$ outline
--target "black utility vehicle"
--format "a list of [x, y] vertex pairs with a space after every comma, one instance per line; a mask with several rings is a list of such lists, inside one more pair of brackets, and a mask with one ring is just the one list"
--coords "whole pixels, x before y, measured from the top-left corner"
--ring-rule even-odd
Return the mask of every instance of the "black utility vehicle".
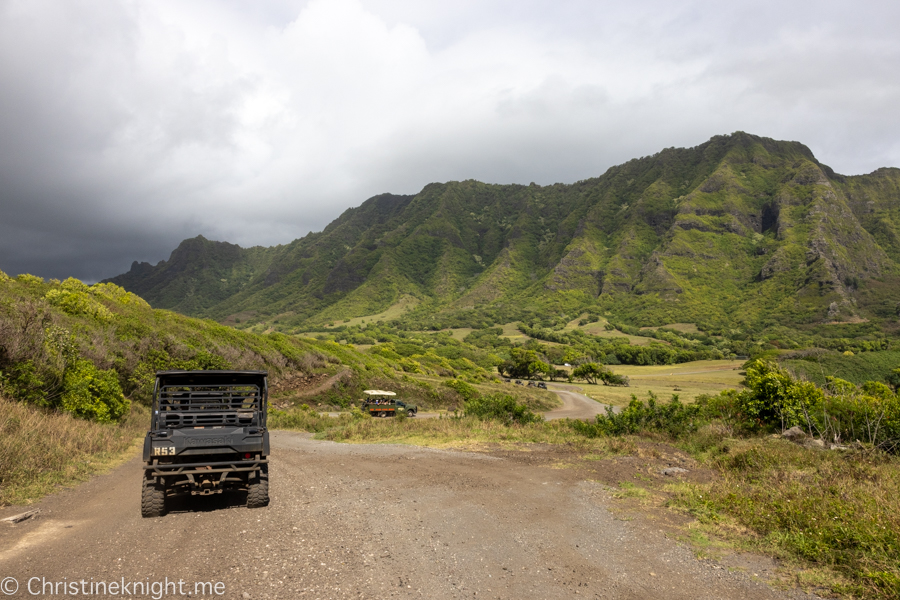
[[209, 495], [221, 492], [225, 489], [247, 489], [247, 507], [256, 508], [268, 505], [268, 473], [269, 435], [266, 427], [267, 409], [267, 371], [163, 371], [156, 374], [150, 430], [145, 439], [143, 451], [144, 469], [141, 509], [143, 518], [165, 515], [167, 497], [176, 494]]

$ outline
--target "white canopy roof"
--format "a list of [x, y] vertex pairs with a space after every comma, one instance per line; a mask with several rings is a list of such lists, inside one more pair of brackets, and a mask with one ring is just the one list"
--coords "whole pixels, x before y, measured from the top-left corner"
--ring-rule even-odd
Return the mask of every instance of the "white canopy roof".
[[362, 392], [368, 395], [379, 396], [395, 396], [396, 394], [395, 392], [379, 390], [366, 390]]

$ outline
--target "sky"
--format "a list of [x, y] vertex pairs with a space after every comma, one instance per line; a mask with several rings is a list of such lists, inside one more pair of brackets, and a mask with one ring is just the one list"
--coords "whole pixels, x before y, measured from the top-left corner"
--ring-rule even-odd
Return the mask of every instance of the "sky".
[[0, 0], [0, 271], [95, 281], [127, 271], [134, 260], [158, 263], [184, 239], [197, 235], [247, 246], [283, 244], [323, 228], [345, 210], [381, 193], [414, 194], [430, 182], [473, 179], [491, 183], [569, 183], [603, 174], [608, 167], [670, 147], [693, 147], [716, 135], [740, 131], [807, 144], [820, 161], [842, 174], [860, 174], [900, 163], [900, 3], [883, 1], [755, 1], [451, 0], [127, 0]]

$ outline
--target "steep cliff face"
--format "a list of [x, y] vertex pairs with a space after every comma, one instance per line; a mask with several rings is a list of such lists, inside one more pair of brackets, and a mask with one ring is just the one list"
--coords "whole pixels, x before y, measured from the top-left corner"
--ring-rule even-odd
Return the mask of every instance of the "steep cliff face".
[[688, 149], [670, 149], [609, 169], [603, 176], [569, 185], [489, 185], [471, 181], [431, 184], [414, 196], [379, 195], [346, 212], [324, 230], [278, 248], [243, 249], [198, 238], [184, 242], [164, 264], [139, 266], [112, 280], [148, 299], [152, 304], [216, 318], [257, 311], [260, 319], [295, 324], [377, 314], [405, 298], [416, 298], [420, 310], [434, 312], [519, 307], [601, 308], [646, 323], [693, 321], [763, 325], [817, 323], [896, 317], [897, 303], [891, 300], [900, 268], [900, 169], [883, 169], [862, 177], [842, 177], [819, 163], [804, 145], [737, 133]]

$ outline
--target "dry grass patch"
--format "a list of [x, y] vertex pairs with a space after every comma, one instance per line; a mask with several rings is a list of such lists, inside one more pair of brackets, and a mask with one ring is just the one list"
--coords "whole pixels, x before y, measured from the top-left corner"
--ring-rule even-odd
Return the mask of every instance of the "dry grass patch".
[[84, 480], [92, 474], [104, 471], [120, 462], [127, 451], [137, 447], [137, 442], [146, 430], [149, 419], [148, 410], [134, 402], [131, 411], [120, 424], [103, 424], [78, 419], [68, 414], [42, 410], [23, 403], [0, 398], [0, 506], [28, 503], [51, 492], [59, 485], [69, 485]]

